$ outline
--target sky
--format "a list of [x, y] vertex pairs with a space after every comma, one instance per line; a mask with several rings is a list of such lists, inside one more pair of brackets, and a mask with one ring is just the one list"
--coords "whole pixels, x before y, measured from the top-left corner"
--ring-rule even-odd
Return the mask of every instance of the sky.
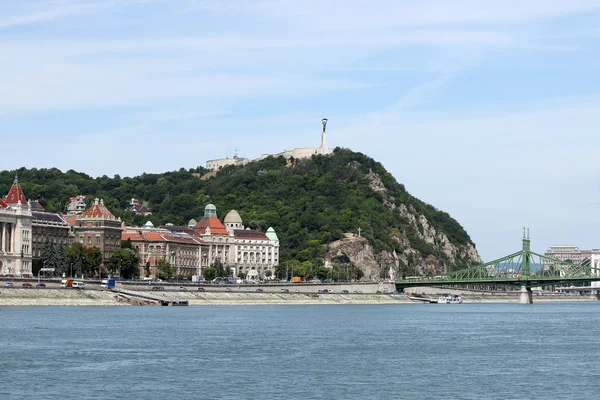
[[464, 226], [486, 262], [521, 248], [522, 227], [530, 227], [533, 251], [542, 252], [550, 245], [576, 245], [583, 249], [600, 248], [600, 139], [598, 133], [600, 122], [600, 1], [426, 0], [198, 0], [194, 1], [138, 0], [0, 0], [0, 171], [24, 167], [72, 169], [96, 176], [127, 176], [203, 166], [207, 160], [237, 154], [250, 158], [294, 148], [320, 146], [321, 118], [328, 118], [328, 143], [367, 154], [383, 164], [411, 194], [449, 213]]

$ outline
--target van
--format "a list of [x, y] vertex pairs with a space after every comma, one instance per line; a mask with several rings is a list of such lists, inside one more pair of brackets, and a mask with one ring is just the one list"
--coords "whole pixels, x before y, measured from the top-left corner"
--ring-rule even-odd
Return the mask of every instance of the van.
[[84, 287], [84, 283], [79, 281], [75, 281], [72, 283], [72, 287], [75, 288], [83, 289]]

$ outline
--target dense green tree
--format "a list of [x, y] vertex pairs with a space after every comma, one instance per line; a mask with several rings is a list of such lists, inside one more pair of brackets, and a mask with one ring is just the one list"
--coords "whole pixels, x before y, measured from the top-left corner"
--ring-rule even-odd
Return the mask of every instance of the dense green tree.
[[[64, 212], [70, 197], [83, 194], [89, 204], [95, 198], [103, 198], [106, 206], [126, 223], [140, 225], [150, 220], [157, 226], [169, 223], [185, 226], [190, 218], [199, 219], [202, 215], [204, 206], [209, 202], [215, 204], [222, 218], [230, 209], [237, 209], [247, 226], [263, 230], [273, 226], [280, 240], [280, 262], [295, 260], [302, 263], [309, 262], [315, 267], [320, 263], [328, 243], [343, 238], [345, 233], [361, 231], [361, 235], [378, 251], [404, 251], [401, 242], [394, 237], [404, 235], [423, 260], [431, 255], [444, 264], [450, 261], [441, 250], [442, 243], [430, 244], [423, 239], [423, 227], [420, 222], [414, 223], [397, 211], [399, 207], [425, 216], [430, 226], [445, 234], [453, 245], [473, 244], [461, 225], [448, 214], [414, 197], [379, 163], [363, 154], [337, 148], [331, 156], [316, 155], [309, 159], [286, 160], [282, 157], [270, 157], [242, 166], [227, 166], [211, 177], [204, 176], [207, 171], [200, 167], [155, 174], [145, 173], [137, 177], [105, 176], [96, 178], [71, 170], [64, 173], [55, 168], [27, 169], [0, 172], [0, 194], [7, 193], [17, 171], [26, 196], [38, 199], [50, 212]], [[123, 211], [132, 197], [146, 201], [153, 214], [147, 217]], [[455, 267], [464, 266], [469, 260], [457, 260]], [[285, 277], [280, 267], [274, 275]], [[414, 267], [414, 263], [407, 263], [406, 270]], [[373, 190], [374, 186], [385, 189], [385, 199], [383, 190]], [[92, 263], [87, 263], [86, 272], [92, 268]], [[303, 267], [302, 271], [310, 275], [311, 271]]]
[[208, 281], [210, 281], [214, 280], [217, 276], [216, 272], [216, 268], [210, 267], [204, 269], [203, 274], [204, 278]]
[[139, 272], [140, 256], [136, 251], [130, 248], [121, 248], [112, 255], [108, 263], [107, 268], [112, 274], [119, 273], [119, 276], [123, 278], [128, 279], [139, 276]]
[[159, 279], [169, 279], [173, 277], [173, 270], [170, 263], [164, 258], [162, 258], [158, 261], [157, 268], [158, 272], [157, 274]]

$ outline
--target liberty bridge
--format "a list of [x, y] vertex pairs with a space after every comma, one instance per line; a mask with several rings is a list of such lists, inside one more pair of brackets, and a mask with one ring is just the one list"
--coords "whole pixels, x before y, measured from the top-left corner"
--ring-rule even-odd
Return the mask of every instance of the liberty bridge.
[[[532, 288], [557, 285], [572, 285], [600, 281], [600, 269], [587, 265], [578, 264], [549, 257], [531, 251], [530, 244], [529, 231], [524, 229], [521, 250], [493, 261], [465, 269], [431, 277], [412, 277], [396, 281], [396, 289], [401, 292], [404, 288], [430, 286], [456, 286], [475, 285], [490, 286], [494, 285], [520, 287], [520, 293], [519, 304], [529, 304], [533, 303]], [[600, 287], [592, 287], [597, 291], [596, 294], [600, 294]]]

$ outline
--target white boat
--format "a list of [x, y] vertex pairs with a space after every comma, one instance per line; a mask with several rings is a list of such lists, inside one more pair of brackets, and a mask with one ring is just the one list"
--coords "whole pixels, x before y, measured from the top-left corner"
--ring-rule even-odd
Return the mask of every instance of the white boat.
[[457, 295], [452, 295], [448, 293], [443, 293], [445, 294], [440, 295], [437, 302], [439, 304], [460, 304], [462, 303], [462, 299]]

